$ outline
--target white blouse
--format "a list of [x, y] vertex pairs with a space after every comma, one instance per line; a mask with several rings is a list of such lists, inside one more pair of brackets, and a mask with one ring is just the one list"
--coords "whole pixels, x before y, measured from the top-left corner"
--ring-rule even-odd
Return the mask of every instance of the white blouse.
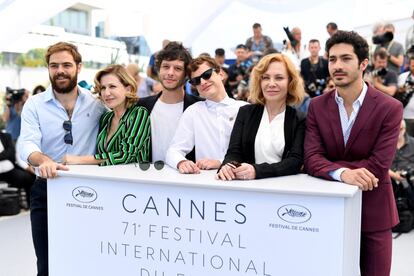
[[264, 107], [264, 111], [261, 120], [256, 136], [255, 143], [255, 164], [268, 163], [276, 163], [281, 161], [285, 145], [284, 128], [285, 112], [286, 110], [275, 116], [271, 122], [269, 122], [269, 116], [266, 107]]

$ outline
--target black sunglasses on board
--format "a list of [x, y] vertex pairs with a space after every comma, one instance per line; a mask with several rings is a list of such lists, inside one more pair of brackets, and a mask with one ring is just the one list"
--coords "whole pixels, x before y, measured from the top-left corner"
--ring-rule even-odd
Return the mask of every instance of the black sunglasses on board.
[[[144, 171], [148, 170], [150, 167], [151, 163], [147, 161], [143, 162], [139, 162], [138, 164], [140, 169]], [[154, 168], [157, 170], [159, 170], [163, 169], [164, 165], [164, 162], [161, 160], [159, 160], [154, 162]], [[135, 167], [137, 167], [136, 163], [134, 163]]]
[[195, 86], [200, 84], [201, 82], [201, 78], [205, 80], [207, 80], [211, 78], [212, 74], [214, 69], [212, 67], [204, 72], [199, 76], [193, 78], [189, 80], [189, 83]]

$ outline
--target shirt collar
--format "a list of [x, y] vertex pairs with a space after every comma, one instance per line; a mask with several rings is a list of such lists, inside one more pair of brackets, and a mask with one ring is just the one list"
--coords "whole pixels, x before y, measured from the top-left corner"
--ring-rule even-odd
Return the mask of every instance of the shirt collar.
[[[53, 89], [51, 85], [46, 89], [47, 90], [43, 92], [44, 96], [44, 101], [47, 102], [53, 100], [57, 100], [54, 93], [53, 94]], [[90, 91], [83, 88], [79, 86], [77, 86], [78, 92], [78, 96], [82, 99], [86, 96], [85, 93], [91, 93]]]
[[205, 102], [208, 108], [215, 107], [220, 106], [218, 105], [223, 105], [228, 106], [232, 104], [233, 102], [233, 100], [226, 95], [224, 99], [219, 102], [215, 102], [210, 100], [206, 100]]
[[[355, 103], [359, 103], [359, 106], [362, 106], [363, 102], [367, 92], [368, 88], [368, 87], [364, 81], [363, 83], [363, 87], [361, 92], [358, 98], [354, 101], [353, 106]], [[343, 104], [343, 98], [340, 97], [337, 90], [335, 92], [335, 100], [337, 103], [338, 104]]]

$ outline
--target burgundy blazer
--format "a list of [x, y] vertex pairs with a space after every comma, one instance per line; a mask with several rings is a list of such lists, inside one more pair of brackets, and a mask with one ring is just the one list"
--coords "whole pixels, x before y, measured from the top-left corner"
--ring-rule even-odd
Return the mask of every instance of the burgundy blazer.
[[309, 108], [306, 123], [307, 127], [304, 146], [305, 156], [304, 162], [306, 171], [313, 176], [331, 180], [329, 172], [344, 167], [351, 169], [366, 168], [379, 179], [379, 185], [371, 191], [362, 192], [362, 231], [367, 232], [389, 229], [398, 223], [398, 216], [390, 178], [388, 172], [395, 154], [403, 109], [400, 102], [368, 85], [368, 90], [353, 126], [346, 147], [344, 144], [339, 112], [335, 99], [335, 90], [323, 95], [312, 99]]

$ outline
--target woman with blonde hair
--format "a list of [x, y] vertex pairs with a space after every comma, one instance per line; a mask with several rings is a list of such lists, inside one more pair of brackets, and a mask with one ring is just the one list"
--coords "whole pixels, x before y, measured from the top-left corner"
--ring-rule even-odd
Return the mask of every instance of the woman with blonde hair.
[[[66, 164], [89, 164], [110, 165], [123, 164], [135, 162], [148, 162], [149, 157], [150, 135], [150, 117], [148, 112], [144, 107], [136, 106], [135, 104], [138, 98], [136, 93], [137, 85], [134, 79], [129, 75], [124, 67], [120, 65], [111, 65], [101, 70], [95, 75], [95, 92], [99, 93], [99, 97], [106, 106], [112, 110], [103, 114], [100, 119], [97, 141], [97, 153], [93, 156], [84, 156], [66, 155], [63, 160]], [[70, 125], [66, 131], [70, 132]]]
[[281, 54], [271, 54], [263, 57], [254, 68], [251, 77], [251, 85], [250, 94], [253, 104], [241, 107], [238, 114], [233, 128], [227, 153], [217, 176], [220, 180], [229, 180], [240, 179], [244, 180], [289, 175], [299, 173], [303, 163], [303, 146], [305, 131], [305, 116], [290, 105], [300, 104], [304, 96], [304, 90], [303, 81], [289, 58]]

